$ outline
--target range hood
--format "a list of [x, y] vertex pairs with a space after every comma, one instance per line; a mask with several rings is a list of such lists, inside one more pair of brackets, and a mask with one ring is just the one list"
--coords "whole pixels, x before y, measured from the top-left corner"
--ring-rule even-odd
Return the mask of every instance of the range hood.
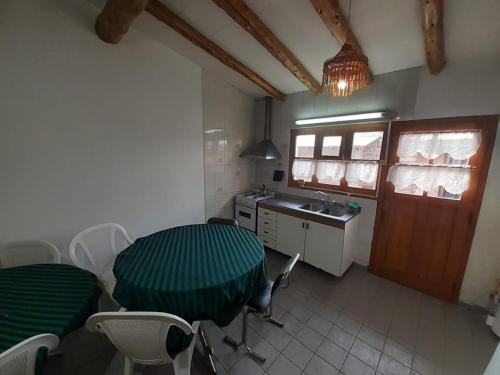
[[271, 127], [272, 105], [272, 97], [266, 96], [265, 99], [265, 116], [264, 139], [260, 142], [248, 147], [245, 151], [240, 154], [240, 157], [255, 159], [273, 160], [281, 158], [281, 154], [271, 140]]

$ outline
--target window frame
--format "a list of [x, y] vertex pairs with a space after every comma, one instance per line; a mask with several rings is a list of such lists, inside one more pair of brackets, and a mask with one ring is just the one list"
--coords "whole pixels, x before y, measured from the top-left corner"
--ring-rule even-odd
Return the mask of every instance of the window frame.
[[[379, 191], [382, 166], [386, 160], [386, 156], [388, 137], [388, 122], [375, 122], [377, 123], [324, 126], [304, 128], [293, 128], [290, 133], [289, 163], [288, 174], [288, 187], [309, 190], [317, 190], [329, 193], [345, 194], [349, 194], [366, 198], [376, 199]], [[374, 190], [369, 189], [349, 187], [345, 178], [341, 179], [340, 185], [323, 184], [318, 182], [316, 175], [312, 175], [312, 182], [306, 182], [303, 186], [297, 181], [293, 179], [292, 170], [294, 159], [305, 159], [295, 157], [295, 140], [297, 135], [310, 135], [315, 134], [315, 145], [313, 158], [305, 158], [308, 160], [318, 161], [323, 160], [351, 162], [355, 163], [372, 162], [378, 162], [379, 167], [377, 177], [376, 186]], [[351, 158], [354, 134], [358, 132], [371, 132], [373, 131], [383, 131], [383, 137], [380, 155], [378, 160], [356, 159]], [[342, 136], [342, 141], [340, 147], [339, 156], [322, 156], [323, 138], [326, 136]]]

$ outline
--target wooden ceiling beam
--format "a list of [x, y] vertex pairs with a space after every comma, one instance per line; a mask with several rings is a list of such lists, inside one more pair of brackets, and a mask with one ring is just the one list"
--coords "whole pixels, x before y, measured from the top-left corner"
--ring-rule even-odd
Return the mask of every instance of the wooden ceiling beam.
[[108, 0], [105, 5], [102, 11], [97, 18], [95, 24], [95, 30], [100, 39], [108, 43], [117, 44], [121, 39], [123, 35], [127, 33], [129, 27], [140, 13], [144, 10], [149, 0]]
[[321, 91], [321, 86], [296, 57], [264, 23], [245, 3], [243, 0], [213, 0], [215, 4], [221, 8], [243, 28], [249, 33], [261, 44], [284, 66], [298, 79], [307, 87], [312, 91], [316, 93]]
[[239, 61], [186, 22], [171, 10], [158, 0], [150, 0], [145, 10], [159, 20], [172, 28], [187, 39], [217, 59], [224, 64], [242, 75], [260, 87], [270, 95], [283, 102], [287, 96], [278, 90], [252, 70]]
[[340, 6], [337, 0], [310, 0], [313, 6], [322, 19], [333, 36], [341, 46], [346, 43], [348, 38], [351, 45], [355, 51], [364, 54], [360, 45], [350, 27], [348, 21], [343, 14]]
[[445, 67], [444, 40], [443, 15], [443, 0], [421, 0], [422, 28], [424, 35], [424, 42], [427, 66], [431, 74], [437, 74]]

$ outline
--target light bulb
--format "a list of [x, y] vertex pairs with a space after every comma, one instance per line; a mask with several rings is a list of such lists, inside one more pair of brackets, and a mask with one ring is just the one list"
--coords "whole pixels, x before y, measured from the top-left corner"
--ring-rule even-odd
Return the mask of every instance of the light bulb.
[[347, 86], [347, 82], [343, 80], [339, 81], [337, 85], [340, 90], [344, 90]]

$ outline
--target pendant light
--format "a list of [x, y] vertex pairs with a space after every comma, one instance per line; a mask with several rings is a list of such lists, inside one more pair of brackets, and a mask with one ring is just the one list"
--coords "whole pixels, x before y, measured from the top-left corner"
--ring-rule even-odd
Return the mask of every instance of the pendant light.
[[[322, 91], [330, 94], [334, 96], [349, 96], [354, 92], [369, 85], [371, 78], [368, 66], [368, 60], [366, 56], [359, 51], [354, 50], [352, 46], [350, 29], [344, 44], [337, 55], [325, 61], [323, 70]], [[348, 26], [350, 21], [351, 4], [350, 0], [349, 5]]]

